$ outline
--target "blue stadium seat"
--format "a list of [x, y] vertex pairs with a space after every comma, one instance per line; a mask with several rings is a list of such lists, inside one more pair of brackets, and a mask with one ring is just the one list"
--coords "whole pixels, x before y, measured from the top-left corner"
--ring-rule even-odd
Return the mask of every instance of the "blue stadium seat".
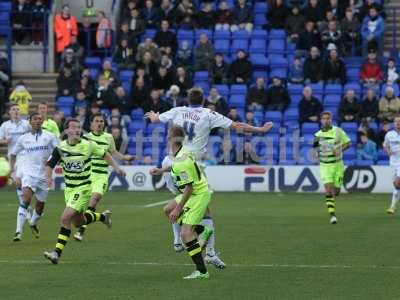
[[268, 7], [267, 2], [256, 2], [254, 5], [254, 13], [261, 13], [265, 14], [268, 10]]
[[216, 30], [215, 29], [213, 39], [214, 37], [214, 42], [219, 41], [217, 40], [225, 39], [230, 40], [231, 36], [231, 34], [229, 30]]
[[358, 166], [370, 166], [375, 164], [376, 163], [372, 160], [362, 160], [356, 159], [355, 161], [355, 165]]
[[359, 82], [360, 76], [360, 70], [357, 66], [356, 68], [352, 67], [346, 69], [346, 73], [347, 81], [350, 82]]
[[[286, 53], [291, 56], [290, 57], [289, 61], [293, 61], [294, 55], [296, 51], [296, 47], [297, 47], [295, 43], [288, 42], [286, 46]], [[288, 57], [289, 59], [289, 57], [288, 55]]]
[[62, 107], [58, 107], [57, 110], [63, 113], [65, 118], [71, 117], [72, 115], [72, 105], [71, 107], [69, 106], [60, 106]]
[[247, 93], [247, 86], [244, 84], [232, 84], [230, 88], [230, 94], [233, 95], [233, 94], [246, 95]]
[[293, 95], [297, 94], [298, 95], [302, 95], [304, 87], [303, 85], [299, 84], [288, 84], [287, 88], [290, 95]]
[[286, 79], [287, 75], [287, 69], [285, 68], [275, 68], [270, 71], [270, 78], [275, 77], [281, 78], [282, 79]]
[[286, 35], [285, 30], [281, 29], [271, 29], [269, 33], [270, 39], [282, 39], [282, 40], [286, 39]]
[[208, 37], [210, 41], [213, 37], [213, 32], [212, 30], [200, 29], [199, 30], [195, 30], [195, 39], [196, 43], [198, 42], [200, 37], [202, 34], [206, 34]]
[[288, 121], [296, 121], [298, 122], [299, 115], [298, 110], [298, 108], [289, 108], [284, 112], [284, 116], [283, 121], [284, 119], [285, 123]]
[[73, 106], [75, 101], [73, 97], [63, 96], [62, 97], [58, 97], [57, 100], [57, 105], [60, 106]]
[[11, 11], [12, 7], [12, 5], [11, 1], [3, 1], [1, 2], [0, 3], [0, 11], [3, 11], [7, 12]]
[[377, 162], [377, 166], [378, 165], [388, 166], [389, 165], [389, 161], [387, 160], [378, 160]]
[[139, 108], [132, 110], [131, 113], [131, 117], [132, 121], [142, 121], [144, 116], [144, 114], [143, 109]]
[[313, 134], [319, 130], [319, 125], [318, 123], [306, 122], [302, 124], [301, 129], [303, 135], [306, 134]]
[[266, 82], [267, 80], [268, 82], [267, 78], [268, 80], [268, 72], [264, 70], [257, 70], [253, 71], [252, 77], [252, 81], [255, 82], [257, 78], [264, 78]]
[[290, 96], [291, 98], [290, 108], [291, 107], [295, 107], [296, 109], [298, 108], [298, 104], [299, 104], [303, 96], [300, 94], [295, 94]]
[[356, 68], [356, 67], [360, 68], [362, 65], [365, 59], [362, 57], [346, 57], [344, 58], [344, 62], [346, 66], [347, 67], [351, 67]]
[[194, 74], [194, 81], [196, 82], [203, 81], [208, 82], [209, 76], [209, 75], [208, 71], [196, 71]]
[[102, 63], [101, 59], [98, 57], [85, 57], [84, 61], [84, 65], [88, 68], [93, 69], [99, 69], [101, 67]]
[[254, 69], [255, 70], [262, 71], [266, 71], [268, 67], [269, 61], [267, 57], [264, 54], [260, 53], [250, 53], [250, 61], [252, 62]]
[[358, 128], [358, 124], [355, 122], [344, 122], [340, 124], [340, 126], [343, 130], [349, 134], [352, 132], [357, 132]]
[[128, 134], [131, 135], [136, 134], [137, 131], [144, 130], [146, 126], [144, 121], [142, 120], [137, 120], [139, 121], [134, 121], [130, 123], [129, 124], [127, 128]]
[[144, 39], [149, 38], [154, 39], [155, 36], [157, 31], [154, 29], [146, 29], [142, 37], [142, 40], [146, 40]]
[[249, 52], [252, 53], [260, 53], [265, 54], [266, 50], [266, 41], [263, 39], [252, 39], [251, 42], [249, 49]]
[[216, 51], [216, 52], [220, 52], [220, 53], [228, 55], [230, 52], [230, 40], [226, 39], [219, 39], [214, 41], [214, 47]]
[[378, 160], [381, 161], [388, 161], [389, 159], [388, 155], [387, 154], [384, 149], [379, 149], [378, 152]]
[[346, 85], [345, 83], [344, 90], [344, 94], [347, 90], [351, 90], [350, 89], [355, 91], [355, 93], [359, 95], [360, 93], [361, 95], [361, 87], [359, 83], [347, 83]]
[[277, 56], [273, 58], [270, 58], [270, 67], [273, 68], [287, 68], [288, 66], [288, 62], [286, 58], [282, 56]]
[[244, 109], [246, 104], [245, 97], [244, 95], [240, 94], [234, 94], [230, 96], [229, 101], [229, 106], [231, 107], [240, 108]]
[[134, 71], [128, 70], [122, 70], [121, 72], [120, 70], [119, 77], [122, 82], [131, 82], [132, 78], [134, 75]]
[[177, 39], [180, 40], [193, 40], [194, 38], [194, 31], [192, 30], [187, 30], [179, 29], [177, 32]]
[[325, 95], [324, 100], [323, 102], [324, 106], [330, 106], [339, 105], [339, 104], [341, 100], [341, 96], [340, 96], [336, 94], [327, 94], [329, 95]]
[[268, 54], [281, 54], [285, 53], [285, 40], [283, 39], [270, 39], [270, 41], [268, 47]]
[[243, 50], [247, 52], [248, 50], [248, 40], [244, 39], [239, 39], [235, 40], [232, 40], [231, 48], [230, 49], [230, 53], [235, 55], [238, 50]]
[[233, 32], [231, 38], [233, 41], [238, 40], [249, 40], [250, 38], [250, 32], [249, 32], [246, 30], [240, 30]]
[[131, 86], [132, 88], [131, 82], [127, 81], [122, 81], [122, 83], [121, 84], [124, 90], [126, 95], [130, 95], [131, 93]]
[[260, 13], [256, 13], [254, 16], [254, 24], [255, 28], [262, 28], [262, 26], [268, 23], [267, 19], [265, 15], [266, 14]]
[[343, 154], [343, 159], [346, 160], [352, 160], [356, 159], [356, 151], [354, 147], [350, 147], [350, 148], [346, 150]]
[[262, 111], [254, 111], [254, 119], [260, 124], [262, 124], [264, 121], [264, 112]]
[[313, 155], [313, 153], [314, 149], [310, 146], [302, 146], [300, 150], [300, 155], [298, 163], [300, 164], [309, 165], [314, 165], [318, 163], [318, 162]]
[[97, 68], [93, 69], [89, 69], [89, 75], [93, 80], [97, 80], [98, 75], [99, 73], [99, 69], [95, 69]]
[[282, 120], [282, 113], [278, 111], [267, 111], [265, 114], [265, 121], [270, 121], [276, 123], [275, 125], [276, 127], [280, 127], [279, 123], [280, 124]]
[[325, 87], [325, 94], [332, 94], [341, 95], [343, 92], [343, 86], [340, 84], [326, 84]]
[[221, 84], [219, 85], [214, 85], [213, 87], [217, 89], [220, 95], [226, 98], [227, 97], [230, 95], [230, 89], [228, 85]]
[[199, 87], [203, 90], [204, 94], [208, 94], [210, 89], [210, 87], [208, 83], [209, 82], [203, 81], [199, 81], [194, 83], [194, 86]]
[[382, 97], [385, 93], [386, 88], [388, 87], [392, 87], [394, 90], [395, 95], [398, 96], [399, 96], [399, 85], [397, 84], [390, 84], [392, 85], [387, 84], [383, 84], [381, 88], [381, 92], [380, 93]]
[[187, 39], [181, 39], [179, 40], [178, 41], [178, 47], [182, 47], [183, 43], [186, 42], [190, 48], [193, 48], [194, 46], [194, 40], [190, 39], [191, 40]]
[[254, 29], [251, 34], [251, 38], [252, 40], [255, 39], [264, 39], [262, 40], [267, 41], [268, 37], [268, 32], [266, 30], [260, 29]]
[[324, 87], [322, 83], [313, 83], [305, 85], [309, 87], [312, 89], [314, 95], [315, 94], [320, 94], [322, 95], [324, 91]]

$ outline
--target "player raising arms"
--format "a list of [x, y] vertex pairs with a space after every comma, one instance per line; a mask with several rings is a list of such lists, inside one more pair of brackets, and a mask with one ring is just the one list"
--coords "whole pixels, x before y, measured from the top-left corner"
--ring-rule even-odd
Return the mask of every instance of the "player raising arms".
[[390, 165], [394, 171], [393, 184], [394, 188], [393, 191], [391, 204], [389, 208], [387, 209], [387, 213], [392, 214], [395, 212], [396, 206], [400, 198], [400, 117], [398, 116], [394, 118], [394, 129], [389, 131], [385, 136], [383, 146], [385, 150], [389, 156], [390, 160]]
[[73, 118], [66, 121], [65, 130], [67, 137], [59, 146], [55, 148], [47, 163], [47, 176], [49, 185], [52, 184], [52, 172], [54, 167], [60, 162], [63, 168], [65, 183], [65, 188], [64, 192], [66, 205], [61, 217], [61, 227], [58, 235], [58, 239], [54, 250], [44, 252], [45, 258], [49, 259], [53, 264], [57, 264], [63, 250], [70, 236], [72, 223], [77, 227], [95, 222], [100, 221], [110, 228], [111, 226], [111, 211], [105, 211], [101, 214], [86, 210], [91, 194], [91, 179], [92, 157], [103, 157], [106, 162], [113, 167], [117, 174], [125, 177], [125, 174], [114, 161], [111, 155], [95, 143], [81, 138], [81, 126], [79, 120]]
[[[104, 131], [105, 127], [105, 116], [101, 113], [96, 113], [91, 116], [91, 132], [84, 135], [83, 139], [95, 142], [98, 146], [118, 159], [126, 161], [131, 161], [135, 158], [130, 155], [124, 155], [116, 150], [114, 139], [112, 135]], [[99, 202], [108, 188], [108, 164], [103, 157], [98, 157], [94, 156], [92, 159], [92, 172], [91, 170], [92, 193], [90, 201], [88, 206], [88, 210], [94, 212], [96, 211], [96, 207]], [[84, 233], [86, 229], [86, 225], [82, 225], [74, 236], [75, 240], [82, 241]]]
[[[15, 147], [18, 138], [24, 134], [30, 131], [31, 128], [27, 120], [21, 119], [19, 106], [16, 104], [12, 104], [9, 108], [9, 112], [10, 120], [7, 121], [1, 124], [0, 129], [0, 145], [6, 145], [8, 148], [8, 159], [10, 162], [11, 154]], [[17, 189], [16, 190], [20, 205], [24, 205], [24, 199], [22, 190], [20, 184], [21, 183], [19, 175], [20, 172], [17, 171], [13, 178]], [[22, 152], [18, 158], [17, 162], [14, 169], [16, 169], [22, 157]]]
[[346, 133], [340, 128], [332, 125], [332, 114], [329, 112], [322, 112], [320, 116], [321, 121], [321, 129], [315, 133], [314, 147], [317, 151], [318, 156], [320, 163], [320, 171], [322, 183], [324, 184], [325, 190], [325, 197], [326, 203], [330, 216], [330, 224], [336, 224], [337, 220], [335, 206], [335, 199], [339, 194], [343, 182], [344, 166], [342, 156], [343, 152], [350, 147], [350, 140]]
[[28, 208], [32, 200], [34, 193], [37, 200], [36, 205], [30, 220], [30, 225], [32, 232], [37, 239], [40, 234], [37, 224], [43, 213], [44, 208], [48, 195], [48, 188], [46, 168], [46, 162], [52, 152], [59, 142], [57, 138], [52, 134], [43, 132], [41, 128], [43, 122], [42, 118], [38, 113], [34, 113], [30, 117], [31, 132], [25, 134], [19, 137], [15, 146], [11, 153], [11, 158], [10, 163], [15, 175], [15, 166], [17, 157], [21, 155], [26, 155], [30, 159], [24, 159], [23, 163], [19, 163], [18, 172], [21, 177], [21, 186], [23, 193], [23, 202], [20, 204], [17, 215], [17, 223], [14, 241], [20, 241], [22, 236], [23, 229], [27, 216]]
[[[188, 151], [192, 152], [199, 165], [207, 153], [208, 138], [212, 129], [220, 127], [227, 129], [239, 129], [251, 133], [267, 133], [273, 126], [272, 122], [265, 123], [263, 127], [256, 127], [243, 123], [235, 122], [218, 113], [203, 107], [204, 103], [204, 99], [202, 90], [198, 88], [193, 88], [188, 94], [189, 107], [179, 107], [173, 108], [165, 113], [159, 114], [152, 111], [145, 114], [145, 118], [151, 119], [151, 122], [159, 122], [166, 123], [171, 122], [175, 125], [184, 128], [186, 134], [184, 145]], [[216, 254], [214, 248], [215, 238], [213, 233], [208, 242], [206, 252], [206, 262], [213, 264], [219, 268], [223, 268], [225, 265]], [[183, 251], [180, 239], [180, 224], [173, 224], [174, 242], [174, 247], [176, 251]], [[176, 189], [172, 181], [169, 173], [165, 173], [165, 178], [168, 188], [176, 195]], [[162, 167], [162, 172], [168, 172], [171, 166], [171, 163], [168, 156], [163, 160]], [[203, 220], [203, 224], [215, 230], [212, 217], [208, 217]], [[173, 201], [166, 206], [165, 211], [173, 210], [177, 203]]]

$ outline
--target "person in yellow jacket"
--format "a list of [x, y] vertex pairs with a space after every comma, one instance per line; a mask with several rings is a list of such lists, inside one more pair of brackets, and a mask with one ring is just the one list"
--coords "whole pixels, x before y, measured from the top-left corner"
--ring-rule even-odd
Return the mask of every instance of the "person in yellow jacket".
[[42, 128], [43, 130], [53, 134], [58, 138], [60, 137], [60, 131], [58, 126], [56, 122], [48, 117], [48, 106], [46, 102], [42, 102], [38, 104], [37, 112], [42, 116], [43, 121]]
[[23, 82], [19, 82], [15, 87], [10, 96], [10, 101], [13, 102], [19, 106], [21, 116], [26, 118], [29, 114], [29, 109], [30, 101], [32, 100], [32, 96], [26, 88]]

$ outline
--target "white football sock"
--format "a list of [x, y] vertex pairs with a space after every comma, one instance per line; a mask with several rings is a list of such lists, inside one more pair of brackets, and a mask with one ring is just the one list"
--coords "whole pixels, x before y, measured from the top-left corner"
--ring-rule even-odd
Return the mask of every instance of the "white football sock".
[[209, 228], [213, 229], [214, 232], [213, 232], [208, 241], [206, 248], [206, 254], [210, 256], [214, 256], [215, 254], [215, 248], [214, 250], [215, 244], [215, 229], [213, 221], [213, 219], [208, 217], [203, 219], [201, 224]]
[[24, 198], [22, 189], [16, 189], [17, 196], [20, 204], [24, 205]]
[[34, 209], [32, 215], [30, 222], [30, 224], [31, 226], [36, 225], [39, 220], [42, 216], [42, 214], [38, 214], [36, 210], [37, 209]]
[[183, 243], [181, 241], [180, 233], [181, 235], [181, 225], [174, 223], [173, 222], [172, 226], [174, 237], [174, 244], [179, 244]]
[[19, 206], [17, 214], [17, 221], [16, 232], [18, 232], [22, 234], [23, 230], [23, 227], [26, 220], [27, 210], [28, 209], [22, 206]]
[[400, 198], [400, 190], [395, 188], [393, 190], [391, 206], [392, 209], [395, 209]]

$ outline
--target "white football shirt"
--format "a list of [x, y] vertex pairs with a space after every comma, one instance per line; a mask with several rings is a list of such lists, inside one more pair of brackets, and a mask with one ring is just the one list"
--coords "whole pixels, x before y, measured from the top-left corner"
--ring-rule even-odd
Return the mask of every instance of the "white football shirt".
[[18, 173], [23, 176], [27, 175], [35, 177], [42, 179], [46, 179], [46, 162], [56, 146], [59, 144], [58, 138], [52, 134], [42, 131], [39, 133], [34, 134], [31, 132], [27, 133], [19, 137], [12, 153], [10, 153], [17, 156], [22, 152], [25, 158], [22, 163], [18, 163]]
[[222, 115], [207, 108], [199, 107], [187, 107], [177, 107], [170, 110], [159, 115], [159, 120], [164, 123], [172, 122], [175, 125], [184, 128], [186, 135], [184, 144], [189, 150], [193, 152], [197, 159], [207, 152], [207, 147], [210, 131], [215, 128], [230, 128], [233, 121]]
[[385, 136], [384, 145], [385, 148], [389, 148], [391, 152], [390, 159], [390, 165], [393, 167], [400, 167], [400, 133], [394, 130], [390, 130]]
[[10, 157], [10, 155], [14, 149], [16, 144], [19, 137], [26, 133], [30, 131], [31, 129], [29, 122], [26, 120], [21, 119], [19, 122], [15, 122], [11, 120], [9, 120], [3, 123], [0, 127], [0, 139], [10, 139], [10, 143], [8, 145], [8, 157]]

